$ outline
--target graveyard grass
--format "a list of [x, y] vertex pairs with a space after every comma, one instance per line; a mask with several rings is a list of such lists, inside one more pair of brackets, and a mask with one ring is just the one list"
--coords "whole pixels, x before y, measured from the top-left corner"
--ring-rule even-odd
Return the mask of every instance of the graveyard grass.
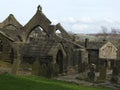
[[0, 75], [0, 90], [110, 90], [109, 88], [99, 87], [90, 87], [86, 86], [78, 85], [73, 84], [61, 81], [49, 79], [41, 78], [43, 77], [29, 76], [20, 76], [4, 75]]

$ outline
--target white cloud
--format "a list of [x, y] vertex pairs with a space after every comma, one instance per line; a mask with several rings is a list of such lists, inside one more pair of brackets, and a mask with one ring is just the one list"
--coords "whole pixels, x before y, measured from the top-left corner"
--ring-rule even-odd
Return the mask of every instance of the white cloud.
[[117, 23], [111, 19], [109, 18], [103, 17], [103, 19], [94, 19], [90, 17], [84, 17], [76, 19], [77, 18], [71, 17], [66, 17], [68, 18], [64, 18], [60, 19], [61, 18], [57, 19], [53, 19], [52, 22], [54, 24], [56, 24], [60, 22], [64, 28], [68, 31], [71, 31], [75, 33], [97, 33], [101, 30], [101, 26], [103, 26], [107, 27], [110, 32], [112, 26], [113, 27], [120, 27], [118, 23]]
[[61, 19], [62, 22], [66, 23], [70, 23], [73, 24], [71, 23], [76, 23], [76, 19], [73, 17], [69, 17]]
[[115, 22], [111, 19], [107, 17], [104, 17], [103, 20], [108, 23], [113, 23]]
[[86, 34], [91, 33], [98, 33], [100, 31], [100, 27], [97, 23], [96, 25], [94, 21], [94, 24], [84, 23], [76, 23], [71, 26], [71, 27], [72, 32], [78, 33], [82, 33]]
[[68, 18], [63, 18], [59, 21], [65, 22], [63, 23], [68, 23], [72, 24], [77, 23], [93, 23], [95, 21], [90, 17], [84, 17], [77, 19], [73, 17], [66, 17]]
[[79, 22], [84, 23], [93, 23], [94, 20], [90, 17], [83, 17], [79, 19]]
[[67, 31], [71, 31], [77, 33], [85, 33], [83, 32], [87, 33], [92, 32], [92, 28], [94, 31], [93, 19], [89, 17], [83, 17], [79, 19], [77, 19], [73, 17], [68, 17], [66, 18], [58, 19], [54, 19], [53, 18], [52, 23], [55, 24], [59, 22], [62, 24]]
[[78, 24], [74, 24], [71, 28], [74, 30], [81, 30], [82, 31], [88, 29], [90, 27], [86, 24], [82, 24], [76, 23]]

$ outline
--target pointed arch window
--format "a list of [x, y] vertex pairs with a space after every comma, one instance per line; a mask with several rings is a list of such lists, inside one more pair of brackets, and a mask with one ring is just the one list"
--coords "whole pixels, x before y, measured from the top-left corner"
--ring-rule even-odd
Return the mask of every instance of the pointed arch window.
[[40, 41], [43, 40], [43, 41], [48, 37], [47, 34], [44, 30], [42, 30], [44, 29], [39, 26], [38, 26], [36, 27], [35, 27], [29, 35], [29, 37], [28, 37], [30, 42], [38, 42], [40, 39]]
[[62, 34], [60, 30], [56, 30], [56, 32], [55, 32], [57, 36], [62, 36]]

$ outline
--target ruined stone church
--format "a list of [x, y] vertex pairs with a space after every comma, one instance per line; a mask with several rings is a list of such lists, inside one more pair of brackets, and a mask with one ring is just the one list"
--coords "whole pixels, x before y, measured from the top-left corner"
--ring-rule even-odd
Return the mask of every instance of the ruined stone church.
[[[40, 73], [40, 69], [39, 71], [41, 65], [46, 66], [46, 73], [49, 74], [48, 72], [51, 70], [50, 74], [51, 73], [55, 72], [53, 68], [56, 64], [58, 68], [58, 74], [72, 72], [72, 69], [75, 73], [79, 72], [80, 64], [83, 63], [87, 63], [87, 56], [86, 51], [84, 47], [75, 43], [74, 43], [72, 38], [61, 25], [59, 22], [57, 25], [52, 25], [50, 20], [46, 17], [42, 11], [42, 7], [40, 6], [38, 6], [37, 11], [34, 16], [30, 19], [28, 23], [25, 25], [24, 26], [19, 23], [14, 16], [15, 15], [10, 14], [4, 21], [0, 23], [0, 60], [14, 64], [16, 60], [20, 60], [20, 63], [28, 63], [33, 65], [33, 70], [35, 69], [38, 71], [33, 71], [33, 73], [39, 75]], [[39, 65], [37, 66], [36, 67], [36, 62]]]

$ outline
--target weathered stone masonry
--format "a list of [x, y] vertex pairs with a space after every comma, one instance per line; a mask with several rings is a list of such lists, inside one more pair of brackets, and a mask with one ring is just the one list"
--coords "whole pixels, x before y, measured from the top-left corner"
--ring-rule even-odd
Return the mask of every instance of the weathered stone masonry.
[[[41, 6], [38, 6], [37, 12], [36, 13], [25, 26], [22, 26], [15, 18], [11, 13], [7, 19], [6, 19], [1, 23], [0, 24], [0, 39], [2, 43], [0, 43], [1, 45], [0, 50], [0, 59], [3, 60], [13, 63], [14, 62], [13, 67], [14, 65], [12, 72], [16, 74], [18, 69], [21, 62], [33, 64], [33, 74], [40, 75], [51, 75], [55, 72], [54, 69], [55, 68], [57, 69], [58, 67], [58, 71], [56, 71], [57, 74], [68, 73], [76, 73], [80, 70], [77, 68], [81, 66], [79, 65], [84, 62], [88, 63], [87, 62], [87, 53], [85, 53], [86, 51], [84, 47], [77, 44], [73, 42], [71, 37], [61, 25], [59, 22], [57, 25], [52, 25], [50, 20], [43, 14]], [[41, 71], [42, 68], [43, 70], [43, 66], [45, 72]], [[58, 35], [57, 31], [61, 32]], [[75, 71], [71, 71], [71, 67], [73, 70]]]

